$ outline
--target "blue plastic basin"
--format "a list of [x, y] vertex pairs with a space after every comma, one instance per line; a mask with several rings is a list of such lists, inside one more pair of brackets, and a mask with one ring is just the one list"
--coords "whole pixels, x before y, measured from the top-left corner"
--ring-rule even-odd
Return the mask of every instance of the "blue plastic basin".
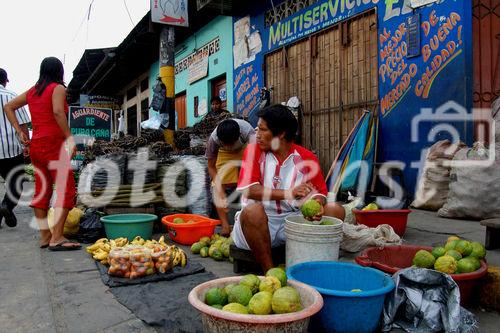
[[[362, 267], [355, 264], [347, 263], [323, 261], [324, 262], [311, 262], [301, 263], [288, 268], [287, 273], [289, 279], [297, 280], [313, 287], [324, 297], [324, 307], [312, 320], [312, 332], [354, 332], [358, 333], [373, 332], [377, 329], [380, 321], [386, 294], [393, 290], [395, 286], [390, 276], [372, 268]], [[351, 291], [357, 289], [362, 291]]]

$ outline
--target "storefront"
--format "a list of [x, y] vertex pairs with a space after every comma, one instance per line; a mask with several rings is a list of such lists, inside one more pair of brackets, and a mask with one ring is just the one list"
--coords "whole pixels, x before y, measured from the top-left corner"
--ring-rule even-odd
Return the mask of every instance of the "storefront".
[[[223, 107], [230, 111], [234, 111], [233, 100], [227, 96], [233, 96], [232, 43], [232, 17], [219, 16], [176, 46], [175, 63], [175, 84], [176, 100], [175, 105], [177, 116], [177, 128], [195, 125], [210, 109], [210, 101], [213, 96], [219, 96], [223, 102]], [[154, 63], [151, 67], [150, 84], [153, 86], [158, 75], [158, 63]]]
[[[323, 171], [327, 172], [337, 153], [363, 110], [377, 111], [380, 119], [377, 161], [402, 161], [408, 190], [413, 193], [416, 180], [422, 152], [435, 141], [450, 136], [438, 123], [450, 124], [462, 140], [470, 144], [473, 136], [471, 117], [472, 109], [472, 6], [470, 1], [438, 0], [305, 0], [274, 2], [276, 7], [258, 10], [248, 16], [235, 18], [233, 23], [234, 45], [234, 102], [236, 111], [247, 115], [258, 109], [260, 88], [272, 87], [271, 98], [276, 103], [287, 101], [291, 96], [299, 96], [303, 109], [302, 143], [318, 155]], [[437, 135], [430, 141], [428, 134], [434, 128]], [[449, 113], [459, 114], [463, 118], [445, 117]], [[431, 112], [417, 117], [427, 107]], [[437, 110], [445, 113], [439, 119]]]

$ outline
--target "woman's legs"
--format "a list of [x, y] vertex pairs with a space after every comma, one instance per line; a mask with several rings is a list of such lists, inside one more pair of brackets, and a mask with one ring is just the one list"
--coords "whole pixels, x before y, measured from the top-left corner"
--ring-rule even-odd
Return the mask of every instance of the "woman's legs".
[[52, 237], [52, 234], [49, 227], [47, 217], [47, 210], [45, 209], [38, 208], [34, 208], [34, 212], [35, 218], [39, 228], [40, 234], [40, 246], [48, 246]]

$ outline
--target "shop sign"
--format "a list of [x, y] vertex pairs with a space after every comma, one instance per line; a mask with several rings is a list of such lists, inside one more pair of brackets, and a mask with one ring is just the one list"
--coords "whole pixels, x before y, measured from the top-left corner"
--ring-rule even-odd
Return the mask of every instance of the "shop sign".
[[112, 110], [103, 108], [77, 107], [70, 107], [69, 116], [69, 124], [72, 136], [73, 135], [77, 144], [77, 152], [74, 158], [74, 160], [81, 162], [84, 158], [85, 146], [95, 140], [110, 141], [112, 132]]
[[376, 6], [382, 0], [324, 0], [320, 0], [315, 4], [308, 7], [285, 19], [270, 26], [268, 33], [268, 50], [270, 51], [277, 48], [295, 41], [322, 29], [337, 23], [354, 15]]
[[207, 76], [208, 74], [208, 66], [209, 58], [208, 53], [204, 53], [206, 54], [201, 54], [189, 65], [188, 80], [189, 84], [191, 84]]
[[98, 95], [90, 95], [80, 94], [80, 106], [84, 107], [99, 108], [109, 108], [114, 110], [118, 110], [121, 108], [118, 99], [113, 97]]
[[197, 51], [192, 53], [175, 64], [175, 74], [178, 74], [190, 67], [192, 63], [196, 61], [201, 55], [207, 54], [210, 56], [220, 50], [220, 39], [218, 36], [217, 38], [208, 43], [203, 46]]
[[167, 24], [168, 25], [188, 27], [188, 5], [187, 0], [151, 0], [151, 21], [155, 23]]

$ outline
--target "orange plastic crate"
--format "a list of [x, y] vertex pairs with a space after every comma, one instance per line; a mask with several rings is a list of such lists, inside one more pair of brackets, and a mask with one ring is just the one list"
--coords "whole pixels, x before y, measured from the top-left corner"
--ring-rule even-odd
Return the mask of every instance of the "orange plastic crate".
[[[174, 215], [169, 215], [162, 218], [162, 223], [167, 226], [168, 234], [171, 240], [183, 245], [191, 245], [196, 242], [202, 237], [210, 237], [214, 232], [216, 226], [221, 224], [220, 220], [211, 219], [204, 216], [193, 214], [172, 214]], [[190, 220], [194, 221], [195, 223], [174, 224], [173, 221], [176, 218], [181, 218], [186, 222]]]

